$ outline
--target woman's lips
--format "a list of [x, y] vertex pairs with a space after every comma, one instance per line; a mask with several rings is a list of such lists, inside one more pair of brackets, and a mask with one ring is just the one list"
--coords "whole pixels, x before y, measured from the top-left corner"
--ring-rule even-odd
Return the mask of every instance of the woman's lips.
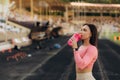
[[83, 36], [81, 33], [81, 38]]

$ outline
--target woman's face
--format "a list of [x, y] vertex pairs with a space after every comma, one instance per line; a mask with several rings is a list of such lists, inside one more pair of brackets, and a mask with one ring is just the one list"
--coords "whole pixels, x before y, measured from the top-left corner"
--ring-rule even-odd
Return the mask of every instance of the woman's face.
[[91, 37], [91, 32], [88, 26], [86, 25], [84, 25], [81, 29], [80, 33], [82, 36], [81, 40], [82, 38], [82, 40], [87, 39]]

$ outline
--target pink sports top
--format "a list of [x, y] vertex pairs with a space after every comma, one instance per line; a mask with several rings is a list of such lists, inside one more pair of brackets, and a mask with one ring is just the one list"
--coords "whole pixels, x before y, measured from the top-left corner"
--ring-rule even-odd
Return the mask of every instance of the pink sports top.
[[98, 56], [98, 51], [96, 47], [92, 45], [87, 46], [86, 47], [84, 46], [80, 46], [78, 50], [76, 51], [74, 51], [74, 57], [76, 65], [77, 68], [82, 70], [88, 68], [88, 69], [92, 69], [93, 67], [93, 65], [96, 60]]

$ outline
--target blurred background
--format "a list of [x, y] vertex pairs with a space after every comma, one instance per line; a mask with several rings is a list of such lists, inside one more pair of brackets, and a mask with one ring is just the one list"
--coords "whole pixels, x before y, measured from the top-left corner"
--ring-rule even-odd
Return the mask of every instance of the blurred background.
[[[74, 60], [71, 47], [67, 46], [67, 41], [74, 33], [79, 32], [82, 25], [86, 23], [90, 23], [96, 25], [98, 32], [98, 47], [99, 55], [98, 59], [95, 64], [95, 66], [93, 70], [93, 74], [97, 80], [120, 80], [120, 71], [119, 67], [120, 59], [120, 50], [119, 52], [120, 46], [120, 0], [0, 0], [0, 66], [0, 80], [75, 80], [75, 69]], [[79, 44], [80, 46], [80, 41]]]

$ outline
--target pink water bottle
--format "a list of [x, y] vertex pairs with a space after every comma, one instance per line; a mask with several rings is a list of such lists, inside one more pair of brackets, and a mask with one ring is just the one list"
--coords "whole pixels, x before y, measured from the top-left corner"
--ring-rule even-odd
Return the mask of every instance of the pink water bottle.
[[67, 43], [68, 43], [69, 46], [72, 46], [72, 40], [70, 39], [75, 39], [76, 43], [77, 42], [81, 39], [81, 34], [78, 33], [74, 33], [76, 34], [72, 34], [74, 35], [69, 39]]

